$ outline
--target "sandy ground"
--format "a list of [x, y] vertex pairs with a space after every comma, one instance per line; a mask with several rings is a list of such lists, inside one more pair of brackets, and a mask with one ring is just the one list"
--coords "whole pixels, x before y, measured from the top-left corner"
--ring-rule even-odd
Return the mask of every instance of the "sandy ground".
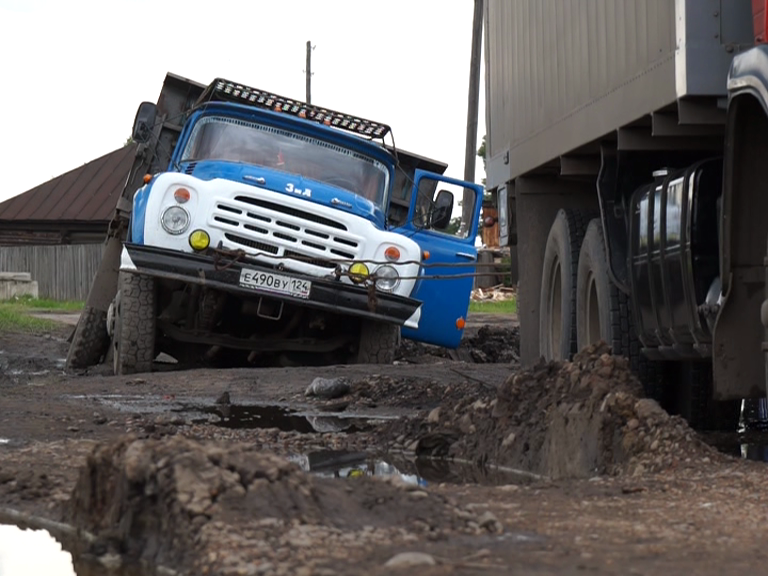
[[[9, 510], [72, 524], [98, 535], [97, 544], [67, 543], [76, 556], [79, 575], [107, 573], [92, 559], [117, 553], [162, 564], [177, 573], [200, 574], [530, 574], [716, 574], [765, 571], [767, 548], [763, 527], [768, 514], [764, 464], [725, 456], [674, 435], [684, 427], [677, 420], [662, 418], [637, 457], [647, 465], [611, 471], [597, 470], [581, 478], [516, 475], [494, 469], [492, 460], [474, 467], [413, 458], [420, 440], [479, 434], [478, 420], [446, 419], [445, 413], [471, 410], [492, 419], [492, 403], [502, 386], [520, 370], [514, 362], [481, 364], [427, 354], [429, 361], [410, 358], [391, 366], [340, 366], [308, 368], [166, 371], [116, 378], [98, 369], [82, 374], [63, 373], [69, 326], [45, 335], [0, 334], [0, 520], [7, 522]], [[303, 393], [315, 377], [343, 378], [351, 384], [351, 393], [336, 399], [309, 398]], [[306, 473], [284, 459], [288, 457], [310, 470], [330, 449], [341, 455], [363, 454], [363, 459]], [[565, 401], [562, 388], [553, 387], [552, 404], [578, 410], [587, 400]], [[510, 325], [508, 317], [475, 316], [472, 327]], [[618, 435], [637, 425], [629, 417], [613, 421]], [[162, 526], [156, 515], [160, 509], [171, 524]], [[422, 552], [423, 556], [393, 558], [404, 552]], [[456, 445], [481, 446], [464, 438]], [[386, 480], [395, 469], [397, 481]], [[175, 544], [163, 539], [172, 532]], [[252, 427], [260, 418], [266, 427]]]

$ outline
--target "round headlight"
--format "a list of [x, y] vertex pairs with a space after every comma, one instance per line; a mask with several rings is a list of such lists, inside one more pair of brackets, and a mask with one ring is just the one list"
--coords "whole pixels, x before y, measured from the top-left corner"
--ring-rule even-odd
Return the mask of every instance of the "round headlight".
[[397, 286], [400, 279], [399, 274], [395, 268], [388, 265], [384, 265], [375, 270], [376, 282], [376, 287], [381, 290], [388, 291], [394, 290]]
[[165, 231], [170, 234], [177, 235], [182, 233], [186, 230], [190, 223], [190, 218], [188, 212], [183, 208], [179, 206], [171, 206], [162, 213], [161, 220], [161, 224]]
[[355, 283], [360, 283], [364, 282], [369, 275], [369, 270], [367, 266], [363, 263], [359, 262], [355, 262], [350, 266], [348, 271], [349, 275], [351, 281]]

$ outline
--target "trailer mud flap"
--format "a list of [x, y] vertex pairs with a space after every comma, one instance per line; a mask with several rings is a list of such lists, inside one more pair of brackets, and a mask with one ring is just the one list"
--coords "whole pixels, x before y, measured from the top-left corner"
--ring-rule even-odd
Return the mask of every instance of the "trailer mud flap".
[[764, 268], [734, 268], [730, 280], [730, 290], [722, 305], [716, 321], [713, 340], [714, 400], [723, 400], [765, 396], [765, 362], [758, 348], [764, 337], [764, 328], [760, 321], [762, 304], [765, 298], [764, 283]]

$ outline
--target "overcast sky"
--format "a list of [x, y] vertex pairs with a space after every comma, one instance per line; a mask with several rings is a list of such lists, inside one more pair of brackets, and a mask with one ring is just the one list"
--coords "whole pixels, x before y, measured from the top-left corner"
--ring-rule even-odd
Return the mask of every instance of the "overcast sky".
[[[0, 0], [0, 104], [3, 110], [1, 154], [5, 177], [0, 190], [0, 200], [14, 196], [121, 146], [129, 135], [137, 106], [142, 100], [156, 101], [167, 71], [207, 84], [218, 76], [304, 100], [306, 40], [312, 40], [312, 103], [387, 123], [392, 126], [397, 146], [450, 164], [446, 174], [463, 178], [473, 0], [254, 0], [238, 2], [231, 0], [120, 0], [100, 1]], [[482, 76], [478, 144], [485, 131]], [[482, 178], [483, 164], [478, 158], [477, 179]]]

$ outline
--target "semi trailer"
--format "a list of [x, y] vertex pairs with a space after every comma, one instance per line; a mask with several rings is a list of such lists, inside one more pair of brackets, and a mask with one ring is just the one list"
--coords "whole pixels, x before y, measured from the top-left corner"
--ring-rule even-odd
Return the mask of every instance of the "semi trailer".
[[569, 359], [576, 351], [602, 340], [611, 345], [613, 353], [627, 356], [648, 392], [698, 427], [732, 426], [743, 398], [765, 398], [768, 306], [766, 291], [768, 223], [768, 56], [765, 0], [486, 0], [484, 15], [487, 113], [487, 187], [499, 197], [501, 240], [517, 251], [519, 271], [519, 313], [522, 362]]

